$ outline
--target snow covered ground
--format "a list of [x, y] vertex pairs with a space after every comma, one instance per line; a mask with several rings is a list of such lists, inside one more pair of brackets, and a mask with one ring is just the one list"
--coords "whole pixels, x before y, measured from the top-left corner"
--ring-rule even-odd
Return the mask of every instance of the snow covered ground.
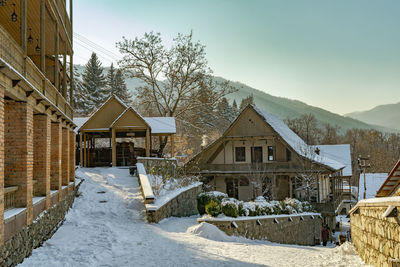
[[76, 199], [72, 209], [67, 214], [65, 222], [50, 240], [41, 247], [33, 251], [32, 255], [23, 262], [20, 266], [180, 266], [338, 266], [363, 266], [359, 257], [352, 246], [347, 244], [336, 248], [310, 247], [278, 244], [265, 241], [256, 241], [238, 237], [229, 237], [212, 225], [204, 223], [198, 224], [195, 217], [166, 219], [159, 224], [148, 224], [145, 220], [144, 206], [136, 177], [130, 177], [128, 169], [106, 168], [93, 168], [91, 169], [79, 169], [76, 174], [85, 179], [80, 188], [82, 195]]

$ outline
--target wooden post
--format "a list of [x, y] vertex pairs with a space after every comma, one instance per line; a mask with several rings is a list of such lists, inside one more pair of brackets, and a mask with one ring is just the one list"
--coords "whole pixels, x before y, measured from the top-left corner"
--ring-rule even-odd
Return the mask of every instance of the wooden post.
[[83, 139], [82, 132], [79, 133], [80, 140], [79, 144], [80, 154], [80, 167], [83, 167], [83, 146], [82, 142], [83, 144]]
[[117, 166], [117, 153], [116, 149], [117, 151], [116, 142], [116, 131], [113, 127], [112, 129], [112, 166], [115, 167]]
[[[67, 74], [67, 70], [66, 72], [67, 65], [67, 61], [66, 56], [67, 58], [66, 51], [64, 51], [63, 60], [63, 75], [62, 90], [62, 94], [66, 101], [67, 95], [67, 78], [66, 80]], [[66, 47], [65, 48], [66, 50]]]
[[83, 161], [83, 166], [86, 167], [87, 167], [87, 160], [86, 162], [87, 157], [87, 153], [86, 149], [87, 145], [86, 142], [87, 140], [85, 132], [83, 135], [84, 139], [83, 146], [83, 155], [84, 153], [83, 158], [84, 156]]
[[174, 135], [172, 135], [174, 134], [170, 135], [171, 147], [171, 158], [175, 157], [174, 156]]
[[58, 74], [59, 66], [59, 59], [58, 61], [59, 53], [59, 26], [57, 22], [55, 25], [55, 53], [54, 57], [55, 62], [54, 69], [54, 84], [57, 89], [58, 91], [59, 89], [59, 72]]
[[45, 40], [45, 26], [46, 8], [45, 6], [46, 0], [41, 0], [40, 17], [40, 47], [41, 45], [40, 54], [40, 69], [44, 75], [46, 73], [45, 56], [46, 51]]
[[21, 46], [23, 50], [24, 55], [28, 54], [27, 53], [27, 36], [26, 38], [27, 32], [27, 0], [20, 0], [20, 5], [21, 18], [20, 22], [21, 34]]
[[146, 130], [146, 131], [145, 148], [146, 146], [146, 157], [150, 157], [150, 131], [148, 127]]
[[292, 184], [292, 178], [293, 177], [289, 176], [289, 198], [293, 198], [292, 193], [293, 195]]

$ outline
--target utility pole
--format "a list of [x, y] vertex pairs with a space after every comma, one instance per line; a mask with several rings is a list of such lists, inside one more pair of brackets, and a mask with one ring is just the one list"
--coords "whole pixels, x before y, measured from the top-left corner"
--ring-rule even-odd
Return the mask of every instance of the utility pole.
[[365, 200], [366, 198], [366, 189], [367, 191], [366, 184], [366, 168], [370, 168], [371, 166], [369, 162], [370, 158], [370, 155], [366, 156], [368, 157], [363, 157], [360, 155], [359, 154], [358, 161], [359, 167], [361, 171], [364, 175], [364, 191], [363, 196]]

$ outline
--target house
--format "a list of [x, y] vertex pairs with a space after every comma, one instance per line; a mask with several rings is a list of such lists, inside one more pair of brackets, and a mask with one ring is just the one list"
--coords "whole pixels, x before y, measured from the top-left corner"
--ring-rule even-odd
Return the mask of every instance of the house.
[[77, 160], [82, 167], [109, 166], [131, 166], [136, 164], [137, 157], [149, 157], [156, 153], [154, 145], [154, 138], [164, 138], [165, 142], [169, 137], [170, 145], [170, 156], [174, 157], [174, 136], [176, 132], [175, 118], [171, 117], [143, 117], [132, 107], [127, 105], [114, 95], [111, 95], [90, 117], [82, 118], [75, 118], [74, 121], [78, 126], [76, 132], [79, 136], [77, 141], [78, 145], [77, 156]]
[[395, 165], [379, 189], [376, 194], [376, 197], [383, 197], [400, 196], [400, 159]]
[[[309, 200], [315, 204], [317, 208], [332, 217], [341, 200], [343, 189], [343, 172], [348, 176], [352, 175], [349, 145], [330, 148], [326, 146], [309, 146], [282, 121], [277, 116], [263, 111], [252, 105], [248, 105], [233, 122], [220, 138], [213, 142], [190, 160], [186, 165], [189, 172], [199, 174], [210, 189], [225, 192], [231, 197], [246, 201], [262, 195], [275, 200], [282, 200], [289, 197], [305, 200]], [[339, 154], [344, 152], [345, 156]]]
[[[21, 229], [26, 228], [41, 218], [39, 214], [45, 210], [49, 210], [68, 197], [74, 189], [75, 167], [74, 155], [75, 141], [72, 101], [73, 95], [73, 67], [72, 57], [73, 53], [72, 14], [72, 0], [68, 12], [64, 0], [45, 1], [22, 1], [1, 1], [0, 8], [0, 198], [0, 246], [9, 242]], [[29, 243], [27, 239], [21, 242]]]
[[[321, 156], [330, 158], [337, 161], [341, 163], [345, 166], [342, 172], [342, 177], [343, 183], [342, 187], [341, 194], [338, 200], [338, 205], [336, 208], [336, 214], [345, 214], [357, 203], [358, 197], [358, 187], [352, 184], [353, 178], [353, 173], [351, 155], [351, 148], [349, 144], [337, 144], [335, 145], [323, 145], [313, 146], [314, 150], [315, 149], [319, 148]], [[321, 195], [325, 193], [320, 192]]]

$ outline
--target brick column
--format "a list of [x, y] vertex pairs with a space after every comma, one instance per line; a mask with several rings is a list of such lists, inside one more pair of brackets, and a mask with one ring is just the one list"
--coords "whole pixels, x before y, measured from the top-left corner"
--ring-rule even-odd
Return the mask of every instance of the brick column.
[[74, 132], [73, 131], [69, 131], [70, 143], [69, 141], [70, 147], [70, 162], [69, 166], [70, 170], [69, 178], [71, 182], [75, 182], [75, 172], [76, 148], [76, 137]]
[[70, 148], [69, 143], [70, 139], [69, 134], [69, 130], [66, 128], [62, 128], [62, 176], [62, 185], [66, 185], [67, 187], [69, 184], [69, 176], [70, 172], [69, 167], [70, 162], [69, 158], [70, 154], [69, 152]]
[[5, 100], [5, 121], [4, 132], [5, 164], [5, 170], [4, 174], [5, 186], [18, 186], [15, 198], [15, 205], [18, 207], [27, 207], [27, 224], [32, 223], [33, 213], [32, 203], [33, 189], [33, 108], [25, 102], [18, 102], [11, 100]]
[[2, 245], [4, 241], [4, 89], [0, 84], [0, 245]]
[[62, 185], [61, 166], [62, 156], [61, 158], [62, 138], [62, 128], [60, 123], [56, 122], [52, 122], [51, 125], [51, 167], [50, 171], [51, 181], [51, 190], [58, 190], [59, 193], [58, 198], [59, 202], [62, 198]]
[[46, 202], [45, 206], [47, 210], [50, 206], [50, 160], [51, 152], [50, 154], [51, 142], [51, 120], [47, 114], [35, 114], [33, 123], [34, 127], [34, 158], [33, 175], [33, 179], [37, 181], [36, 188], [36, 194], [40, 196], [46, 196]]

